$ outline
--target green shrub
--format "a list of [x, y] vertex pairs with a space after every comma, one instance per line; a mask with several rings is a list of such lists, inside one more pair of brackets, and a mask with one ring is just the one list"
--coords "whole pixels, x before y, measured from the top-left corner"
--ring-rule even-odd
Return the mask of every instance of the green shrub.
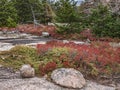
[[62, 34], [65, 33], [67, 34], [72, 33], [80, 33], [80, 32], [82, 28], [82, 26], [79, 20], [80, 20], [80, 16], [78, 12], [77, 13], [76, 1], [74, 0], [59, 0], [61, 1], [57, 1], [56, 4], [56, 18], [55, 18], [57, 23], [63, 24], [64, 25], [55, 24], [57, 28], [57, 32]]
[[39, 63], [38, 59], [39, 61], [36, 50], [37, 49], [26, 46], [17, 46], [11, 49], [12, 50], [0, 52], [0, 64], [1, 64], [8, 67], [13, 67], [13, 68], [18, 70], [21, 66], [21, 65], [26, 64], [31, 64], [37, 71], [38, 69]]
[[98, 71], [93, 63], [90, 63], [83, 60], [79, 60], [77, 57], [78, 53], [77, 50], [75, 50], [71, 48], [63, 47], [64, 48], [60, 47], [53, 47], [52, 49], [47, 52], [44, 56], [42, 55], [40, 55], [40, 60], [43, 62], [39, 65], [40, 75], [42, 75], [52, 73], [50, 72], [57, 68], [64, 68], [62, 67], [67, 68], [65, 67], [70, 68], [74, 68], [82, 72], [83, 73], [87, 74], [88, 75], [97, 75], [98, 73]]
[[18, 19], [16, 8], [15, 10], [14, 3], [10, 0], [1, 0], [0, 3], [0, 7], [1, 5], [0, 10], [0, 27], [5, 27], [3, 26], [8, 27], [15, 27], [17, 24], [16, 25], [17, 21], [17, 17]]
[[89, 23], [90, 22], [93, 32], [94, 33], [99, 37], [108, 37], [106, 36], [113, 37], [119, 37], [120, 39], [120, 18], [115, 16], [112, 15], [114, 14], [112, 14], [107, 6], [100, 5], [95, 9], [93, 9], [91, 14], [89, 18], [90, 19]]
[[16, 27], [17, 25], [15, 21], [10, 17], [8, 17], [7, 22], [7, 27]]
[[[41, 73], [40, 74], [42, 75], [47, 74], [51, 72], [51, 70], [53, 70], [57, 68], [65, 67], [64, 63], [67, 62], [71, 61], [70, 60], [69, 55], [69, 49], [64, 47], [65, 48], [58, 47], [54, 47], [56, 48], [53, 48], [47, 52], [43, 57], [43, 55], [41, 56], [40, 54], [40, 59], [42, 62], [39, 67]], [[69, 64], [68, 68], [70, 65], [70, 63], [67, 64]]]

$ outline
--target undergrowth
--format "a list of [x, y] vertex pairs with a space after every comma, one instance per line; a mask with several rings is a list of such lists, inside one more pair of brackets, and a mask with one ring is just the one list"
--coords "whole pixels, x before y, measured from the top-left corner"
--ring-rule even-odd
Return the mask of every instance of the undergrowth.
[[34, 67], [36, 71], [37, 71], [39, 63], [38, 58], [38, 54], [37, 56], [36, 50], [37, 49], [26, 46], [17, 46], [8, 51], [4, 51], [0, 52], [0, 64], [4, 65], [3, 66], [15, 68], [13, 69], [17, 70], [24, 64], [29, 64]]

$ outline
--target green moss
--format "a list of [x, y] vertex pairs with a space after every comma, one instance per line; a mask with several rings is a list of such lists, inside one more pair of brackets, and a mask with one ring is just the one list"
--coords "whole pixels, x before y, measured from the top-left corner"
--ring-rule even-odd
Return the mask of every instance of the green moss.
[[53, 48], [47, 52], [44, 56], [42, 55], [40, 55], [40, 60], [43, 61], [44, 65], [45, 64], [51, 61], [52, 63], [53, 61], [57, 63], [62, 63], [60, 62], [60, 58], [63, 54], [65, 56], [62, 61], [64, 61], [66, 58], [68, 61], [69, 52], [69, 48], [63, 47], [64, 48], [60, 47], [55, 47]]
[[37, 52], [35, 48], [33, 48], [26, 46], [17, 46], [11, 49], [12, 50], [0, 52], [0, 64], [1, 64], [8, 67], [12, 67], [17, 70], [22, 66], [20, 65], [26, 64], [30, 64], [37, 70], [38, 70], [38, 66], [40, 62], [39, 59], [38, 54], [37, 56]]

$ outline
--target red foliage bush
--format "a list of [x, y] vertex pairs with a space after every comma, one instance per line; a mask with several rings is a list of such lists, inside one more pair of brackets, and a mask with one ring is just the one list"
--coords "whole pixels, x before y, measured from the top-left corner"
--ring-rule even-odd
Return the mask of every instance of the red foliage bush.
[[47, 73], [56, 69], [57, 67], [56, 63], [54, 62], [48, 62], [47, 64], [43, 66], [44, 65], [39, 65], [39, 70], [41, 71], [41, 75], [45, 75]]
[[69, 61], [64, 61], [63, 63], [63, 67], [67, 68], [72, 67]]
[[[69, 52], [69, 58], [66, 58], [70, 60], [65, 61], [61, 62], [63, 63], [63, 67], [70, 67], [79, 68], [81, 63], [83, 63], [87, 65], [89, 68], [89, 66], [93, 69], [92, 65], [91, 64], [91, 63], [95, 64], [93, 66], [97, 69], [99, 73], [106, 73], [102, 71], [107, 71], [109, 68], [113, 74], [113, 72], [115, 73], [117, 69], [120, 64], [120, 48], [114, 48], [109, 45], [109, 43], [105, 42], [94, 42], [90, 45], [86, 45], [76, 44], [72, 42], [68, 43], [64, 43], [60, 41], [49, 41], [51, 42], [47, 42], [47, 44], [43, 45], [39, 44], [37, 45], [38, 53], [41, 53], [42, 51], [41, 49], [44, 47], [47, 51], [50, 48], [51, 49], [55, 47], [64, 47], [71, 48], [71, 50], [74, 50]], [[62, 54], [60, 58], [59, 56], [59, 60], [63, 59], [61, 58], [65, 58], [67, 57], [63, 55]], [[72, 66], [71, 67], [71, 62], [74, 65]], [[49, 68], [48, 66], [47, 68]]]
[[20, 25], [16, 28], [21, 32], [30, 33], [30, 34], [39, 35], [39, 37], [42, 33], [42, 32], [46, 31], [53, 35], [55, 31], [55, 27], [53, 26], [48, 25], [50, 26], [41, 25], [39, 26], [35, 26], [32, 24], [26, 24], [24, 25]]

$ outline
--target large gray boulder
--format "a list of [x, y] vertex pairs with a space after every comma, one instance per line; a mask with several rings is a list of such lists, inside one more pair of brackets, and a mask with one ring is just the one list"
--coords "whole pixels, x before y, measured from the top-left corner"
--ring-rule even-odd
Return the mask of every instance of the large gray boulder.
[[81, 88], [85, 86], [86, 84], [86, 82], [82, 74], [78, 71], [72, 68], [59, 68], [61, 69], [57, 69], [52, 72], [51, 77], [51, 78], [53, 81], [54, 82], [59, 85], [62, 86], [70, 88]]
[[27, 65], [26, 63], [24, 66], [23, 64], [21, 68], [20, 69], [20, 73], [23, 78], [31, 78], [35, 76], [35, 72], [34, 68], [32, 68], [29, 64]]

